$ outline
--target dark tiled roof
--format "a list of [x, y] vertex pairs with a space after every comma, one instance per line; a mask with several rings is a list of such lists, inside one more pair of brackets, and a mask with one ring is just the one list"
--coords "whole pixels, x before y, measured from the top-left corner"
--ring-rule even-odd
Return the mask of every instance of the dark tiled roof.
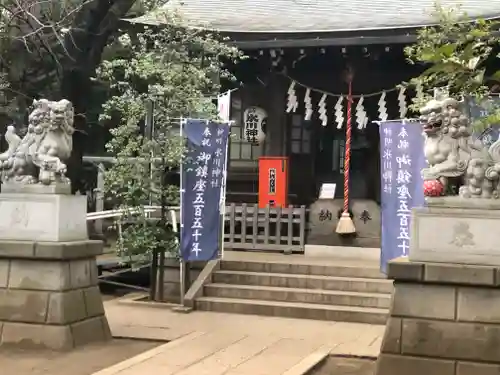
[[[408, 28], [428, 25], [433, 23], [434, 0], [170, 0], [164, 7], [168, 9], [178, 9], [185, 19], [194, 26], [203, 26], [225, 32], [250, 32], [277, 33], [328, 32], [401, 28]], [[471, 19], [480, 18], [493, 18], [500, 17], [500, 0], [440, 0], [440, 4], [444, 7], [451, 7], [461, 3], [461, 8]], [[145, 16], [134, 21], [149, 23], [154, 21]]]

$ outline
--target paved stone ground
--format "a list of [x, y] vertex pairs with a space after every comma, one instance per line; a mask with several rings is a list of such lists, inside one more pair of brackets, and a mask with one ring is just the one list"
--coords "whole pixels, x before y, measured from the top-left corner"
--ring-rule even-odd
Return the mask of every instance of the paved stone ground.
[[[197, 311], [187, 314], [174, 312], [163, 304], [136, 303], [128, 296], [121, 299], [110, 299], [105, 302], [106, 313], [114, 336], [121, 337], [163, 340], [172, 342], [160, 345], [156, 341], [114, 340], [107, 344], [88, 346], [69, 353], [27, 352], [0, 349], [1, 373], [23, 375], [141, 375], [156, 371], [164, 375], [286, 375], [297, 374], [329, 353], [338, 354], [377, 357], [380, 347], [384, 326], [245, 315], [238, 315]], [[342, 363], [336, 367], [330, 361], [318, 371], [317, 375], [372, 375], [362, 362], [358, 368]]]
[[131, 340], [114, 340], [105, 344], [87, 346], [78, 350], [66, 353], [60, 353], [41, 351], [24, 351], [0, 348], [0, 358], [1, 374], [14, 375], [88, 375], [117, 363], [158, 346], [158, 342]]
[[[348, 323], [318, 321], [259, 316], [228, 314], [197, 311], [187, 314], [173, 312], [162, 304], [148, 304], [132, 302], [128, 296], [127, 299], [107, 301], [105, 305], [107, 316], [114, 335], [122, 336], [169, 340], [173, 341], [122, 363], [94, 374], [95, 375], [139, 375], [156, 372], [160, 372], [164, 375], [261, 375], [294, 374], [293, 369], [302, 368], [319, 356], [329, 353], [338, 354], [377, 357], [385, 326]], [[370, 375], [362, 373], [358, 375]]]
[[330, 357], [323, 366], [311, 372], [311, 375], [374, 375], [375, 371], [376, 362], [374, 360], [362, 359], [350, 358], [334, 357]]

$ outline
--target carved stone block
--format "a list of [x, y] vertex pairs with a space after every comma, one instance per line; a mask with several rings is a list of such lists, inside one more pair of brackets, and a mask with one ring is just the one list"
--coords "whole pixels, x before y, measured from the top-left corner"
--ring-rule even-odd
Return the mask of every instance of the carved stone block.
[[[472, 287], [468, 288], [463, 287], [458, 289], [457, 302], [457, 320], [468, 322], [479, 322], [500, 324], [500, 289], [487, 288], [481, 289]], [[479, 305], [482, 308], [478, 308]]]
[[500, 347], [495, 343], [500, 333], [500, 326], [488, 324], [436, 321], [409, 319], [403, 319], [402, 338], [401, 350], [403, 355], [432, 357], [446, 359], [458, 359], [481, 362], [497, 362], [500, 357]]
[[87, 200], [85, 196], [38, 194], [2, 194], [0, 196], [0, 209], [2, 213], [0, 217], [0, 240], [37, 241], [79, 241], [88, 239], [87, 233], [86, 212]]
[[447, 320], [453, 320], [455, 316], [455, 295], [456, 293], [454, 289], [437, 285], [427, 285], [396, 282], [393, 296], [392, 313], [397, 316], [410, 316], [420, 318], [433, 318]]
[[500, 230], [500, 201], [481, 199], [463, 199], [456, 197], [428, 200], [428, 207], [414, 208], [413, 213], [409, 260], [417, 262], [439, 262], [484, 265], [500, 265]]
[[2, 184], [1, 191], [3, 193], [33, 194], [71, 194], [71, 185], [67, 183], [54, 183], [49, 185], [37, 184], [27, 184], [11, 183], [7, 182], [7, 183]]

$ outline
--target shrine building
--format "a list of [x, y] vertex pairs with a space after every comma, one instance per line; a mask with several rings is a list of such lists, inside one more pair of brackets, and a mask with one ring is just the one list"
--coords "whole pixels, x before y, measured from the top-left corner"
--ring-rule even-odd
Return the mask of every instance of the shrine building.
[[[252, 1], [238, 0], [171, 0], [164, 7], [168, 10], [177, 9], [189, 25], [216, 30], [227, 37], [249, 57], [233, 68], [241, 86], [227, 85], [226, 90], [234, 89], [231, 94], [232, 135], [229, 157], [227, 204], [233, 203], [237, 206], [257, 204], [259, 199], [259, 160], [263, 157], [287, 158], [286, 205], [306, 208], [305, 244], [380, 247], [380, 142], [378, 121], [416, 117], [408, 109], [416, 93], [398, 86], [419, 74], [424, 67], [408, 64], [403, 49], [416, 40], [416, 29], [433, 24], [434, 0], [360, 0], [342, 1], [320, 0], [313, 1], [297, 0]], [[336, 222], [342, 210], [348, 86], [347, 72], [351, 72], [352, 98], [352, 131], [349, 194], [349, 209], [356, 228], [356, 235], [346, 238], [335, 233]], [[472, 19], [491, 19], [500, 15], [500, 3], [483, 0], [463, 0], [460, 8]], [[335, 203], [324, 210], [318, 200], [323, 184], [329, 185]], [[440, 5], [444, 7], [457, 6], [454, 0], [441, 0]], [[135, 21], [149, 24], [159, 23], [145, 16]], [[315, 230], [318, 225], [332, 230]]]

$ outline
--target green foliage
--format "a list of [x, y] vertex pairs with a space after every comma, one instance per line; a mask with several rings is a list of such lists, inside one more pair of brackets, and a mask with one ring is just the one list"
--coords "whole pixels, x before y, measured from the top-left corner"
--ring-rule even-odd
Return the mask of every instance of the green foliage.
[[[499, 56], [494, 56], [493, 51], [499, 44], [499, 40], [494, 34], [494, 30], [498, 28], [493, 21], [479, 20], [469, 21], [467, 15], [458, 8], [446, 9], [436, 3], [435, 10], [436, 26], [425, 27], [418, 31], [417, 40], [415, 44], [405, 48], [405, 53], [410, 64], [423, 64], [427, 69], [408, 83], [413, 86], [420, 86], [423, 90], [424, 95], [416, 98], [412, 106], [413, 111], [417, 109], [425, 102], [432, 98], [433, 88], [445, 88], [449, 95], [458, 99], [466, 97], [474, 98], [480, 104], [488, 96], [491, 87], [500, 82], [500, 71], [491, 72], [489, 68]], [[486, 118], [481, 121], [484, 123], [490, 123], [499, 117], [495, 110]]]
[[36, 96], [57, 97], [57, 87], [62, 75], [62, 61], [67, 53], [64, 45], [66, 37], [78, 13], [89, 1], [63, 0], [27, 0], [23, 1], [13, 0], [2, 0], [0, 4], [0, 72], [9, 86], [2, 89], [1, 112], [8, 120], [20, 123], [24, 122], [25, 111]]
[[[99, 108], [102, 102], [87, 94], [93, 87], [87, 85], [89, 77], [94, 74], [95, 67], [100, 61], [100, 55], [110, 36], [117, 31], [119, 19], [123, 18], [134, 6], [133, 16], [139, 16], [153, 7], [161, 5], [167, 0], [3, 0], [0, 3], [0, 76], [9, 84], [0, 88], [0, 126], [13, 122], [24, 127], [28, 108], [35, 98], [46, 97], [52, 99], [65, 98], [71, 100], [80, 113], [76, 114], [78, 120], [89, 119], [96, 122], [95, 107]], [[78, 86], [80, 90], [73, 90], [73, 85]], [[79, 128], [84, 123], [79, 121]], [[85, 100], [78, 99], [86, 96]]]
[[[121, 35], [116, 42], [120, 44], [118, 49], [115, 44], [112, 59], [103, 61], [98, 71], [97, 78], [108, 86], [109, 98], [103, 106], [101, 121], [111, 127], [112, 139], [107, 145], [107, 150], [117, 159], [105, 176], [106, 192], [116, 206], [127, 211], [124, 220], [134, 222], [126, 227], [118, 244], [119, 255], [128, 258], [136, 255], [135, 263], [148, 260], [153, 251], [165, 250], [174, 251], [172, 231], [165, 225], [168, 220], [168, 205], [178, 204], [179, 193], [175, 186], [169, 185], [168, 176], [178, 166], [184, 154], [183, 142], [179, 136], [179, 117], [215, 118], [217, 112], [212, 98], [221, 90], [217, 78], [232, 78], [224, 63], [237, 61], [243, 56], [237, 49], [228, 45], [214, 33], [186, 27], [177, 14], [161, 14], [164, 18], [162, 27], [145, 27], [141, 32]], [[147, 113], [147, 103], [153, 103], [154, 135], [150, 140], [140, 131]], [[149, 202], [162, 206], [160, 216], [157, 221], [147, 218], [142, 207]]]

